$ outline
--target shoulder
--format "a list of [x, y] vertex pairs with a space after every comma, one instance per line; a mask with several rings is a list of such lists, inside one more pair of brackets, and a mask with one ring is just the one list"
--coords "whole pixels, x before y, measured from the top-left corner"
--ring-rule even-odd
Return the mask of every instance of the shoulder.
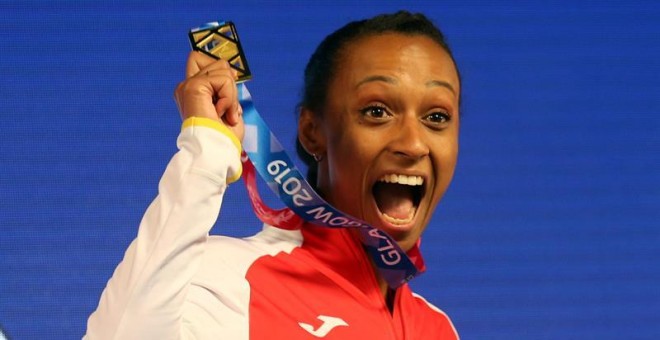
[[282, 252], [291, 252], [302, 243], [301, 232], [282, 230], [266, 225], [263, 230], [252, 237], [240, 238], [221, 236], [209, 236], [203, 249], [203, 259], [200, 266], [196, 270], [186, 297], [187, 303], [185, 316], [186, 322], [194, 322], [199, 325], [195, 334], [202, 338], [212, 338], [223, 335], [231, 334], [231, 338], [247, 338], [250, 320], [250, 304], [253, 294], [253, 288], [246, 276], [247, 271], [262, 257], [275, 255]]
[[302, 243], [300, 232], [283, 230], [266, 225], [263, 230], [251, 237], [245, 238], [239, 238], [223, 236], [210, 236], [204, 248], [203, 259], [200, 266], [191, 281], [193, 288], [189, 294], [189, 299], [195, 304], [207, 306], [213, 306], [217, 309], [227, 309], [228, 305], [241, 310], [247, 308], [250, 295], [250, 284], [246, 278], [246, 274], [257, 260], [265, 256], [273, 256], [282, 252], [290, 253]]
[[459, 339], [458, 333], [447, 313], [428, 301], [420, 295], [413, 292], [407, 287], [404, 293], [409, 301], [410, 302], [405, 304], [410, 308], [407, 312], [415, 316], [415, 321], [424, 327], [433, 325], [434, 330], [426, 330], [423, 334], [439, 333], [437, 338], [446, 339]]
[[274, 255], [281, 252], [289, 253], [294, 249], [302, 244], [302, 236], [300, 230], [287, 230], [281, 229], [267, 225], [265, 225], [262, 231], [250, 237], [244, 238], [238, 238], [222, 236], [212, 236], [208, 238], [207, 251], [218, 256], [229, 255], [234, 259], [237, 255], [244, 255], [250, 258], [252, 254], [253, 256]]
[[270, 226], [265, 225], [262, 231], [250, 237], [244, 238], [239, 238], [223, 236], [212, 236], [208, 239], [205, 251], [201, 274], [222, 273], [234, 272], [242, 276], [256, 260], [264, 256], [273, 256], [283, 252], [290, 253], [302, 244], [302, 236], [299, 230], [285, 230]]
[[434, 313], [439, 317], [446, 320], [450, 323], [451, 323], [451, 321], [448, 315], [442, 310], [436, 306], [431, 303], [423, 297], [417, 293], [411, 292], [412, 297], [422, 306], [428, 309]]

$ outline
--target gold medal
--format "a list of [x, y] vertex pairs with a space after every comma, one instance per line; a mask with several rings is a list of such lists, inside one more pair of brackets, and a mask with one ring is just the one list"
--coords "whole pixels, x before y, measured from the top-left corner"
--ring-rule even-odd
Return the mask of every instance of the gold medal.
[[199, 51], [214, 58], [219, 59], [226, 60], [232, 68], [238, 72], [238, 77], [237, 82], [242, 82], [251, 79], [251, 74], [235, 27], [232, 22], [212, 22], [191, 30], [189, 33], [190, 42], [193, 50]]

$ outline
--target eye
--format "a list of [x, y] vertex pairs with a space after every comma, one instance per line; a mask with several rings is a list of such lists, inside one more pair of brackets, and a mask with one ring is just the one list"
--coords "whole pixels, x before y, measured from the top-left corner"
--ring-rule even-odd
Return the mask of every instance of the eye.
[[438, 128], [443, 127], [451, 121], [451, 117], [452, 116], [447, 113], [440, 111], [436, 112], [434, 112], [427, 115], [422, 118], [427, 124]]
[[360, 113], [364, 116], [375, 119], [383, 119], [391, 115], [388, 111], [386, 107], [382, 105], [374, 104], [375, 105], [370, 105], [360, 109]]

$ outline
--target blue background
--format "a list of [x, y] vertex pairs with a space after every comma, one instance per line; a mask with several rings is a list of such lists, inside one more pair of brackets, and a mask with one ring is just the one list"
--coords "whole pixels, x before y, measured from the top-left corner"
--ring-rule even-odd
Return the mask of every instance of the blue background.
[[[449, 314], [464, 339], [660, 339], [660, 6], [658, 2], [606, 1], [481, 2], [337, 1], [322, 3], [288, 1], [68, 2], [1, 1], [0, 6], [0, 125], [0, 327], [13, 339], [46, 338], [79, 338], [107, 280], [135, 234], [142, 214], [156, 193], [158, 179], [173, 152], [180, 121], [171, 93], [184, 74], [189, 29], [207, 21], [230, 18], [237, 24], [254, 76], [249, 86], [260, 112], [289, 150], [293, 150], [296, 105], [306, 59], [324, 36], [348, 21], [402, 8], [425, 12], [447, 33], [463, 76], [461, 153], [456, 177], [424, 238], [423, 250], [430, 270], [414, 282], [415, 289]], [[233, 185], [214, 233], [249, 236], [261, 227], [248, 208], [243, 185]]]

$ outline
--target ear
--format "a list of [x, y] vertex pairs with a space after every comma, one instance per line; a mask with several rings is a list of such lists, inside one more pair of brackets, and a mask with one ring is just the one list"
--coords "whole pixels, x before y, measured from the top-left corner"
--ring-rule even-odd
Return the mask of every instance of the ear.
[[307, 153], [311, 155], [324, 155], [326, 151], [326, 139], [320, 124], [320, 118], [313, 112], [305, 108], [301, 108], [298, 123], [298, 138], [301, 144]]

